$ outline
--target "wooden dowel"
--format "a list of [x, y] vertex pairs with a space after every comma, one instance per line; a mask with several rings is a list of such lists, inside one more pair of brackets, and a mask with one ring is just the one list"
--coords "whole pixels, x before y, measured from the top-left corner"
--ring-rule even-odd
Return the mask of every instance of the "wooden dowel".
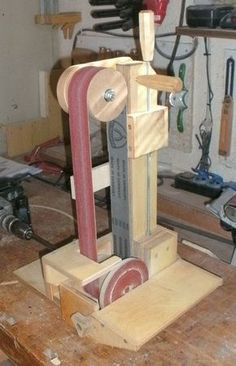
[[172, 77], [163, 75], [159, 75], [157, 74], [155, 75], [139, 75], [136, 79], [136, 81], [140, 84], [152, 89], [168, 92], [179, 92], [183, 89], [183, 84], [181, 79], [177, 77]]

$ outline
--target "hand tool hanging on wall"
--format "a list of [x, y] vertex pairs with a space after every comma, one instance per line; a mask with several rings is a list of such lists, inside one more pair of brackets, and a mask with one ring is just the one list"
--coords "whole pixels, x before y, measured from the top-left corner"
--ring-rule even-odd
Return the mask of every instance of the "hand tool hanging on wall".
[[186, 96], [188, 92], [188, 90], [186, 89], [184, 81], [186, 73], [186, 65], [187, 64], [183, 63], [180, 65], [179, 72], [179, 76], [183, 83], [183, 88], [182, 101], [183, 105], [179, 109], [177, 119], [177, 128], [180, 133], [184, 132], [184, 120], [183, 122], [184, 116], [184, 112], [187, 108], [186, 101]]
[[199, 144], [199, 148], [201, 151], [201, 157], [196, 167], [192, 169], [195, 174], [191, 172], [187, 172], [177, 175], [175, 180], [175, 184], [176, 188], [179, 188], [200, 194], [205, 196], [214, 197], [218, 196], [220, 194], [222, 187], [222, 178], [216, 174], [209, 172], [211, 164], [211, 160], [209, 154], [210, 145], [211, 141], [213, 121], [211, 104], [213, 99], [213, 92], [211, 86], [210, 79], [209, 58], [210, 54], [208, 49], [208, 45], [207, 38], [204, 38], [205, 50], [204, 56], [206, 57], [206, 68], [207, 90], [207, 97], [205, 117], [203, 121], [199, 124], [199, 134], [195, 135]]
[[94, 26], [94, 30], [99, 31], [105, 31], [113, 29], [121, 28], [126, 31], [139, 25], [139, 20], [138, 15], [141, 9], [147, 9], [153, 11], [154, 15], [155, 22], [161, 24], [165, 17], [168, 4], [170, 0], [89, 0], [90, 5], [94, 6], [113, 5], [116, 7], [109, 9], [95, 10], [91, 12], [91, 16], [95, 18], [119, 17], [122, 20], [117, 20], [110, 22], [95, 24]]
[[[199, 144], [199, 148], [202, 152], [199, 162], [193, 171], [200, 175], [199, 176], [200, 180], [202, 175], [205, 175], [204, 179], [205, 183], [209, 184], [208, 183], [209, 170], [211, 165], [210, 151], [210, 147], [212, 135], [213, 122], [212, 107], [212, 101], [214, 97], [213, 91], [211, 86], [210, 75], [210, 54], [209, 50], [208, 41], [206, 37], [204, 38], [205, 50], [204, 56], [206, 57], [206, 68], [207, 90], [207, 94], [206, 111], [204, 120], [200, 123], [199, 128], [199, 134], [196, 134], [195, 136]], [[204, 183], [203, 180], [199, 183]]]
[[188, 91], [185, 86], [184, 82], [186, 71], [186, 64], [182, 63], [179, 68], [179, 77], [182, 81], [183, 85], [183, 88], [181, 92], [177, 93], [171, 93], [169, 97], [169, 101], [171, 106], [174, 108], [178, 108], [177, 121], [177, 130], [181, 133], [185, 132], [184, 131], [184, 122], [183, 120], [184, 116], [184, 112], [188, 107], [186, 103], [186, 98]]
[[221, 118], [220, 134], [219, 143], [219, 155], [224, 156], [230, 156], [231, 142], [232, 127], [233, 119], [233, 98], [234, 80], [235, 60], [231, 57], [226, 60], [226, 73], [225, 88], [225, 92], [222, 109]]

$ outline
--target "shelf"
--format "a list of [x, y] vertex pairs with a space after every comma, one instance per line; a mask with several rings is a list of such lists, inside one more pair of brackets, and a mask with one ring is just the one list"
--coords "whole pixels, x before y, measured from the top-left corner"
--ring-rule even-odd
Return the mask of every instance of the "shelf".
[[211, 28], [204, 28], [200, 27], [196, 28], [186, 27], [188, 26], [184, 26], [180, 27], [176, 27], [176, 32], [178, 35], [182, 35], [194, 37], [206, 37], [217, 38], [232, 39], [236, 39], [236, 30], [231, 29]]
[[64, 13], [53, 14], [43, 15], [36, 15], [35, 18], [35, 22], [36, 24], [45, 25], [51, 25], [54, 27], [61, 27], [65, 39], [70, 39], [72, 38], [75, 24], [81, 21], [81, 13], [79, 12], [68, 12]]

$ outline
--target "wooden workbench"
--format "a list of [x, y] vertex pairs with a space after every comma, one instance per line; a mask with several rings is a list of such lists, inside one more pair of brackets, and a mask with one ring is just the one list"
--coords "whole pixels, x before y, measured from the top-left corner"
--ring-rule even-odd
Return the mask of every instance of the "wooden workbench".
[[[1, 233], [0, 246], [0, 347], [15, 364], [24, 366], [41, 365], [51, 365], [56, 364], [50, 361], [50, 354], [56, 353], [62, 365], [99, 366], [156, 365], [180, 365], [235, 365], [236, 355], [236, 272], [234, 268], [191, 248], [179, 245], [179, 254], [184, 258], [224, 278], [224, 285], [217, 290], [144, 346], [137, 352], [126, 351], [94, 344], [86, 339], [80, 339], [72, 328], [68, 326], [61, 320], [59, 308], [53, 303], [28, 286], [19, 282], [13, 273], [14, 270], [38, 258], [45, 249], [35, 242], [25, 242]], [[74, 234], [75, 230], [73, 221], [66, 216], [58, 212], [32, 206], [32, 218], [35, 231], [43, 237], [52, 242], [58, 242]], [[52, 207], [70, 214], [72, 210], [69, 194], [37, 181], [25, 184], [31, 204]], [[97, 224], [100, 231], [105, 231], [108, 226], [108, 220], [107, 213], [101, 209], [97, 209]]]

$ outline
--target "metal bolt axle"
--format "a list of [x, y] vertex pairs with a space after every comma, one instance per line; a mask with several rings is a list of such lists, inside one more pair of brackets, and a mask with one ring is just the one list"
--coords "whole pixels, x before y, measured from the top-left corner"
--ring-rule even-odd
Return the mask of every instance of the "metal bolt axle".
[[104, 94], [104, 97], [105, 101], [110, 102], [114, 100], [116, 95], [115, 96], [115, 91], [112, 89], [107, 89]]

